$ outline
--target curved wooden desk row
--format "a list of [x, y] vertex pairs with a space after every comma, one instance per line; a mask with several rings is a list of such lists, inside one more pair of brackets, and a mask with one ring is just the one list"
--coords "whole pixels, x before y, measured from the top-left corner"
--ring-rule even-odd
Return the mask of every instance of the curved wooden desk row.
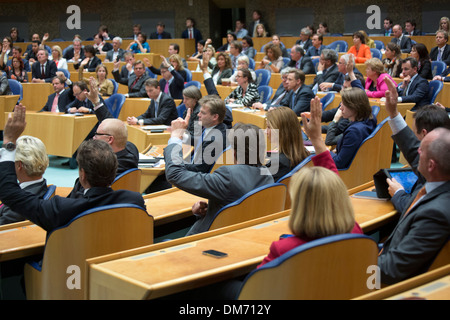
[[[87, 260], [90, 266], [89, 283], [89, 299], [151, 299], [206, 285], [222, 280], [245, 274], [254, 269], [268, 252], [271, 243], [284, 233], [290, 233], [288, 226], [288, 210], [243, 223], [204, 233], [101, 257]], [[396, 214], [391, 202], [383, 201], [351, 198], [357, 212], [356, 218], [365, 231], [380, 225], [381, 220], [389, 221], [395, 218]], [[208, 257], [202, 255], [202, 250], [213, 249], [228, 253], [228, 257], [224, 259], [216, 259]], [[161, 264], [167, 267], [161, 269]]]

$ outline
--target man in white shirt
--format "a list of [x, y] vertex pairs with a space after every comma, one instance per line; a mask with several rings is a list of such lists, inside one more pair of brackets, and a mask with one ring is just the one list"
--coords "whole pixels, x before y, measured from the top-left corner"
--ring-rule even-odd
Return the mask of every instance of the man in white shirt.
[[412, 45], [411, 40], [410, 38], [404, 35], [403, 36], [403, 31], [401, 26], [397, 24], [393, 28], [394, 39], [393, 37], [391, 41], [391, 42], [396, 43], [400, 48], [402, 53], [410, 53]]

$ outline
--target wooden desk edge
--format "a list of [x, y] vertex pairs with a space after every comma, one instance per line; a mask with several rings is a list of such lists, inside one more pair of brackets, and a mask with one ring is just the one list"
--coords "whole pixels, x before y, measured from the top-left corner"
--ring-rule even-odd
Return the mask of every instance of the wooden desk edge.
[[374, 292], [358, 297], [352, 300], [379, 300], [388, 298], [402, 293], [436, 280], [450, 273], [450, 265], [447, 265], [432, 271], [428, 272], [422, 274], [407, 280], [386, 287]]

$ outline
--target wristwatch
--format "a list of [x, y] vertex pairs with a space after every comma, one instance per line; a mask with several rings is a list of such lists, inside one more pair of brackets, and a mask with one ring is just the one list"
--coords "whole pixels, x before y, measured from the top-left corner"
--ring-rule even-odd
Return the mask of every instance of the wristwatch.
[[12, 142], [8, 142], [7, 144], [3, 146], [6, 150], [10, 151], [14, 151], [16, 149], [16, 145]]

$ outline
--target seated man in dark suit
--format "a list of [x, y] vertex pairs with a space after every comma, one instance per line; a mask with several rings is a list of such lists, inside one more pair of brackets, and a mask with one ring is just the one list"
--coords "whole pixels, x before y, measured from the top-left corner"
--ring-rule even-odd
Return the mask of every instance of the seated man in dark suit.
[[183, 99], [182, 93], [184, 89], [184, 79], [182, 75], [164, 58], [160, 67], [160, 71], [162, 78], [160, 81], [160, 87], [163, 92], [168, 95], [174, 99]]
[[55, 76], [52, 81], [53, 88], [55, 92], [48, 96], [48, 100], [44, 107], [40, 111], [57, 112], [61, 112], [68, 113], [68, 106], [74, 101], [74, 97], [71, 89], [65, 89], [65, 77], [61, 76]]
[[181, 141], [184, 132], [189, 122], [190, 109], [185, 119], [178, 119], [172, 122], [171, 129], [171, 137], [168, 145], [164, 150], [166, 179], [178, 188], [201, 197], [208, 199], [208, 203], [201, 201], [193, 205], [192, 211], [198, 219], [186, 235], [191, 235], [207, 231], [207, 230], [215, 215], [221, 208], [238, 199], [250, 191], [267, 184], [273, 183], [273, 179], [267, 168], [263, 166], [261, 161], [264, 157], [266, 152], [265, 140], [263, 132], [260, 128], [250, 124], [236, 124], [229, 140], [235, 152], [234, 165], [225, 165], [220, 167], [212, 173], [194, 172], [187, 169], [183, 159]]
[[94, 44], [93, 46], [95, 50], [95, 54], [107, 54], [105, 53], [113, 49], [113, 47], [111, 43], [109, 43], [105, 42], [105, 40], [102, 34], [99, 33], [94, 36]]
[[450, 65], [450, 45], [447, 44], [448, 40], [448, 32], [443, 30], [438, 30], [436, 33], [436, 42], [437, 46], [431, 49], [430, 54], [430, 59], [433, 61], [440, 61], [445, 62], [449, 67]]
[[[418, 158], [417, 171], [423, 176], [425, 183], [423, 187], [413, 193], [394, 230], [384, 243], [378, 258], [378, 265], [380, 269], [381, 283], [386, 284], [393, 284], [426, 272], [438, 253], [448, 240], [450, 232], [450, 213], [448, 209], [450, 205], [450, 130], [443, 128], [436, 128], [425, 135], [415, 156], [409, 155], [409, 160]], [[385, 79], [389, 89], [386, 93], [386, 108], [391, 115], [395, 117], [391, 110], [396, 110], [397, 100], [397, 93], [394, 82], [389, 79]]]
[[84, 51], [81, 40], [77, 38], [76, 37], [73, 41], [73, 46], [65, 52], [63, 56], [67, 61], [68, 62], [73, 62], [75, 63], [84, 60], [85, 56]]
[[[310, 105], [311, 99], [313, 99], [315, 95], [310, 87], [304, 84], [305, 79], [305, 75], [302, 70], [293, 69], [288, 72], [286, 83], [287, 81], [287, 89], [289, 90], [289, 94], [287, 98], [282, 100], [282, 103], [287, 103], [287, 107], [291, 108], [299, 117], [302, 112], [309, 112]], [[271, 107], [278, 107], [283, 105], [275, 105]]]
[[43, 49], [39, 49], [37, 56], [38, 61], [32, 64], [32, 83], [50, 83], [55, 76], [57, 71], [57, 67], [54, 61], [48, 59], [48, 52]]
[[133, 67], [134, 72], [127, 78], [123, 78], [119, 73], [119, 67], [120, 61], [114, 62], [114, 68], [112, 73], [116, 82], [123, 84], [128, 86], [128, 93], [124, 96], [132, 98], [141, 97], [146, 97], [145, 84], [146, 80], [150, 78], [149, 77], [146, 72], [144, 63], [139, 60], [134, 62]]
[[[322, 82], [319, 86], [320, 91], [341, 91], [346, 76], [350, 73], [347, 68], [350, 62], [353, 67], [352, 73], [359, 76], [363, 77], [362, 75], [355, 66], [354, 57], [352, 54], [344, 54], [339, 58], [338, 67], [339, 75], [333, 84], [333, 82]], [[364, 86], [362, 89], [364, 90]]]
[[338, 60], [338, 55], [335, 50], [329, 49], [324, 49], [320, 56], [320, 60], [317, 67], [317, 75], [314, 80], [314, 82], [311, 86], [313, 90], [317, 89], [318, 91], [320, 85], [324, 82], [335, 83], [342, 85], [343, 81], [342, 77], [340, 82], [338, 79], [340, 74], [338, 67], [336, 63]]
[[305, 52], [305, 54], [311, 45], [312, 47], [311, 34], [312, 36], [312, 31], [308, 28], [304, 27], [306, 28], [302, 28], [300, 34], [300, 39], [296, 41], [296, 43], [295, 44], [300, 46]]
[[78, 62], [74, 62], [73, 65], [76, 70], [81, 69], [87, 72], [95, 72], [96, 69], [98, 65], [102, 64], [102, 63], [101, 59], [96, 56], [96, 52], [95, 48], [91, 45], [86, 45], [84, 49], [85, 57], [82, 61]]
[[[73, 94], [76, 99], [71, 103], [67, 107], [67, 113], [79, 113], [90, 114], [94, 113], [94, 105], [88, 98], [88, 94], [89, 90], [87, 83], [83, 81], [77, 81], [79, 82], [74, 82], [72, 86], [72, 90]], [[102, 103], [104, 103], [103, 99], [100, 97]]]
[[159, 83], [157, 79], [148, 79], [145, 83], [145, 89], [147, 96], [152, 100], [146, 112], [138, 117], [128, 117], [127, 121], [129, 125], [134, 125], [138, 124], [140, 119], [143, 125], [170, 125], [172, 121], [178, 118], [178, 114], [174, 100], [169, 96], [162, 92]]
[[[29, 136], [22, 136], [17, 139], [16, 147], [15, 162], [16, 163], [15, 170], [18, 182], [21, 188], [41, 198], [44, 196], [47, 190], [47, 183], [43, 176], [44, 173], [49, 164], [49, 160], [47, 154], [45, 146], [41, 140], [37, 138]], [[0, 225], [18, 222], [26, 219], [19, 214], [13, 211], [7, 205], [0, 205]]]
[[287, 101], [283, 101], [283, 99], [287, 99], [289, 95], [289, 91], [287, 83], [287, 79], [288, 73], [292, 70], [294, 70], [294, 68], [288, 67], [283, 69], [282, 69], [281, 73], [280, 71], [282, 81], [280, 85], [276, 91], [273, 97], [268, 103], [264, 103], [258, 102], [253, 104], [252, 107], [256, 109], [268, 111], [272, 106], [287, 105], [288, 103]]
[[195, 26], [195, 20], [192, 18], [187, 18], [186, 21], [186, 28], [182, 33], [181, 38], [186, 39], [195, 39], [196, 44], [197, 46], [197, 42], [203, 39], [200, 30], [196, 29]]
[[410, 19], [405, 21], [405, 29], [404, 34], [410, 36], [415, 36], [422, 35], [422, 33], [418, 30], [416, 28], [416, 23], [414, 19]]
[[120, 78], [124, 78], [122, 79], [129, 78], [134, 72], [134, 65], [135, 61], [136, 61], [133, 53], [128, 51], [125, 51], [124, 56], [124, 60], [126, 63], [127, 64], [123, 65], [120, 71]]
[[156, 32], [151, 33], [150, 35], [150, 39], [170, 39], [172, 38], [171, 34], [165, 31], [165, 24], [162, 22], [158, 22], [157, 26], [156, 27]]
[[122, 42], [122, 38], [118, 37], [114, 37], [112, 41], [112, 49], [106, 52], [105, 61], [106, 62], [114, 62], [118, 60], [123, 61], [125, 60], [124, 53], [125, 55], [125, 50], [121, 48]]
[[25, 129], [25, 107], [17, 105], [13, 117], [8, 119], [4, 131], [4, 147], [0, 151], [1, 156], [0, 163], [0, 201], [25, 218], [30, 220], [49, 232], [68, 223], [72, 219], [81, 213], [89, 209], [105, 205], [125, 203], [133, 204], [145, 209], [145, 204], [141, 194], [126, 190], [113, 191], [110, 186], [116, 176], [117, 164], [117, 158], [112, 149], [106, 142], [99, 140], [92, 140], [84, 141], [79, 148], [77, 156], [77, 161], [79, 165], [79, 177], [81, 185], [86, 190], [82, 198], [73, 199], [56, 196], [48, 200], [39, 199], [39, 197], [21, 189], [17, 182], [17, 178], [14, 167], [16, 141]]
[[303, 48], [302, 48], [297, 44], [292, 47], [290, 55], [291, 55], [291, 59], [289, 63], [288, 63], [286, 67], [291, 67], [302, 70], [305, 74], [315, 74], [316, 72], [314, 66], [310, 57], [306, 56], [305, 57], [305, 52]]
[[419, 108], [425, 105], [429, 104], [429, 85], [428, 81], [420, 76], [417, 71], [418, 69], [418, 63], [416, 59], [411, 57], [408, 57], [402, 61], [402, 72], [404, 76], [402, 85], [399, 85], [397, 89], [398, 93], [398, 103], [407, 102], [412, 102], [416, 103], [414, 107], [410, 110], [414, 111]]
[[411, 51], [412, 46], [411, 39], [403, 34], [403, 31], [401, 26], [396, 24], [393, 28], [394, 39], [393, 37], [391, 41], [392, 42], [396, 44], [400, 47], [402, 53], [410, 53]]

